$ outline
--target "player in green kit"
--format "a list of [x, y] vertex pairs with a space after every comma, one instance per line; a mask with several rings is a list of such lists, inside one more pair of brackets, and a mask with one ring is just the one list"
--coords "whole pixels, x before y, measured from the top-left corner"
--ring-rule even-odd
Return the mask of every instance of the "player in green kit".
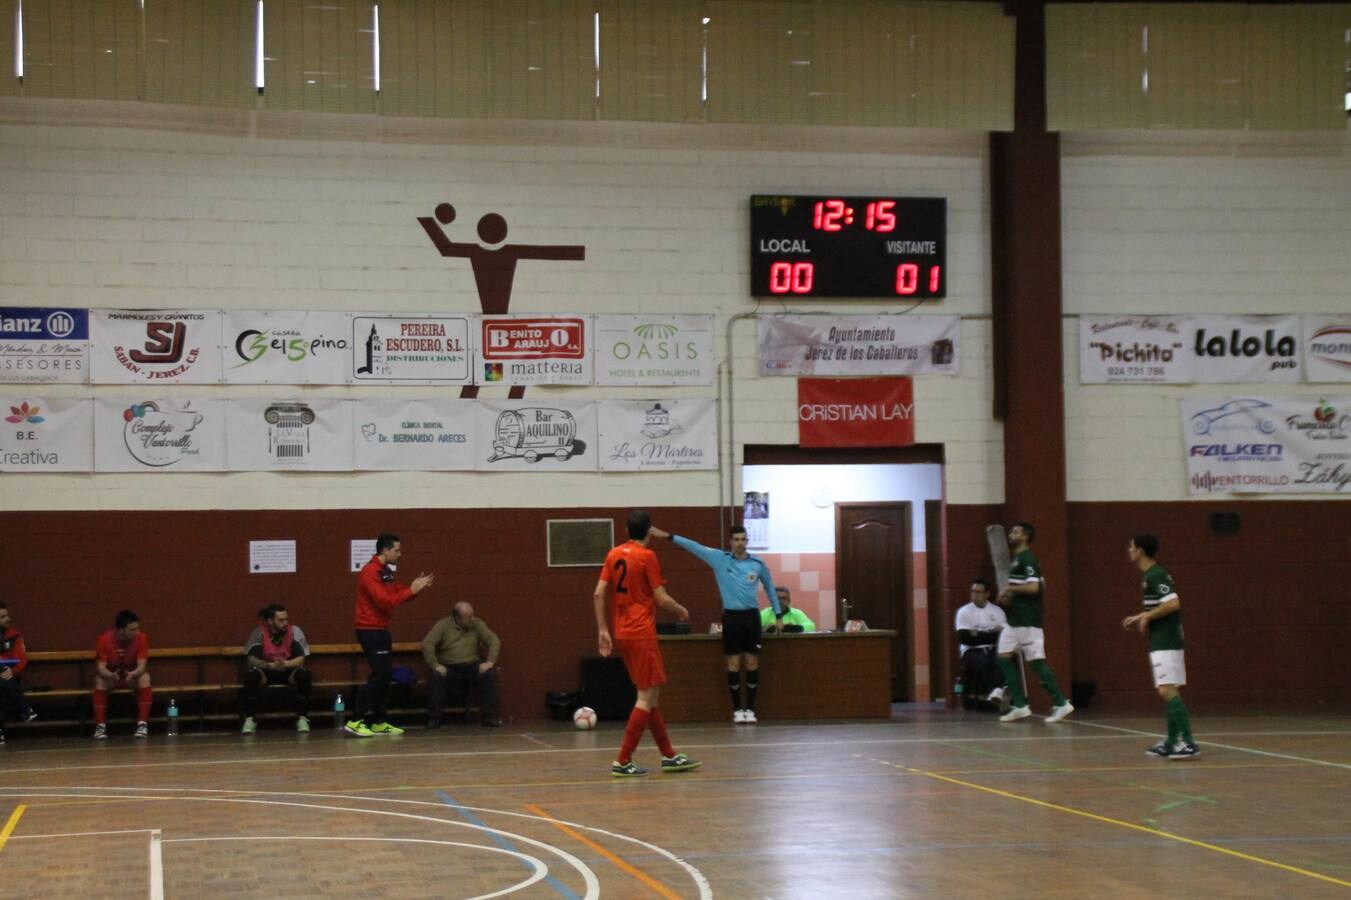
[[1157, 561], [1158, 541], [1156, 535], [1137, 534], [1128, 545], [1128, 557], [1144, 574], [1142, 585], [1144, 612], [1126, 617], [1122, 623], [1124, 629], [1136, 628], [1142, 634], [1147, 633], [1155, 687], [1167, 706], [1167, 735], [1163, 742], [1148, 749], [1146, 754], [1171, 760], [1194, 758], [1200, 753], [1192, 735], [1188, 711], [1178, 690], [1186, 681], [1184, 653], [1184, 639], [1180, 601], [1171, 577]]
[[1014, 655], [1019, 652], [1053, 700], [1053, 707], [1045, 721], [1049, 723], [1061, 721], [1074, 711], [1074, 707], [1061, 692], [1053, 672], [1045, 660], [1042, 614], [1043, 584], [1039, 562], [1029, 547], [1035, 538], [1035, 529], [1030, 523], [1020, 522], [1007, 531], [1011, 556], [1008, 590], [999, 595], [997, 602], [1006, 608], [1008, 623], [1001, 632], [997, 647], [999, 667], [1004, 674], [1012, 706], [1001, 718], [1000, 722], [1010, 722], [1031, 716], [1021, 676], [1014, 664]]

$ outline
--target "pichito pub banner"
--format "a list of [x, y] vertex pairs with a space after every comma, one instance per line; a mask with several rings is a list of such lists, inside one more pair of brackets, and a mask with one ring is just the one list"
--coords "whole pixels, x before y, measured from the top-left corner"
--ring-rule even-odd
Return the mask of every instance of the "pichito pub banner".
[[93, 310], [90, 320], [90, 365], [92, 382], [103, 384], [216, 384], [222, 382], [222, 313], [217, 310], [162, 310]]
[[798, 386], [799, 445], [805, 447], [887, 447], [908, 446], [914, 443], [914, 424], [913, 381], [907, 377], [849, 379], [799, 378]]
[[344, 400], [323, 398], [277, 399], [250, 398], [230, 400], [228, 407], [229, 442], [227, 459], [231, 470], [348, 471], [353, 468], [352, 403]]
[[343, 384], [352, 381], [350, 369], [352, 338], [349, 314], [329, 312], [266, 311], [226, 311], [223, 320], [223, 377], [226, 384]]
[[0, 409], [5, 413], [4, 422], [0, 424], [0, 472], [88, 472], [93, 468], [93, 400], [50, 399], [26, 396], [15, 396], [0, 400]]
[[957, 375], [959, 371], [960, 318], [955, 316], [890, 315], [878, 316], [845, 315], [762, 316], [758, 320], [760, 375], [773, 376]]
[[464, 316], [368, 314], [352, 316], [349, 379], [354, 383], [466, 385], [472, 383], [471, 317]]
[[86, 383], [89, 379], [89, 334], [88, 311], [83, 309], [36, 307], [0, 307], [0, 382], [15, 383]]
[[224, 401], [205, 399], [98, 398], [94, 402], [94, 470], [99, 472], [222, 471], [226, 470], [226, 405]]
[[478, 384], [531, 385], [591, 385], [594, 379], [594, 361], [590, 340], [590, 316], [482, 316], [478, 322], [477, 360], [475, 375]]
[[353, 403], [353, 467], [358, 470], [436, 471], [441, 470], [471, 470], [475, 468], [474, 424], [476, 402], [469, 400], [446, 399], [442, 400], [369, 400]]
[[714, 317], [710, 315], [678, 316], [597, 315], [594, 320], [595, 376], [597, 385], [644, 386], [712, 385], [716, 374], [714, 355]]
[[1080, 383], [1289, 383], [1315, 379], [1305, 366], [1306, 326], [1297, 315], [1267, 316], [1212, 315], [1208, 316], [1080, 316]]
[[1351, 482], [1351, 393], [1339, 396], [1282, 396], [1234, 395], [1189, 399], [1181, 402], [1181, 421], [1187, 453], [1187, 472], [1191, 494], [1284, 493], [1351, 493], [1346, 486]]
[[662, 399], [641, 401], [611, 400], [599, 403], [599, 444], [598, 461], [601, 471], [643, 471], [717, 468], [717, 427], [716, 404], [712, 399]]
[[568, 403], [549, 399], [494, 402], [483, 401], [476, 404], [476, 470], [481, 471], [597, 471], [597, 412], [595, 403]]

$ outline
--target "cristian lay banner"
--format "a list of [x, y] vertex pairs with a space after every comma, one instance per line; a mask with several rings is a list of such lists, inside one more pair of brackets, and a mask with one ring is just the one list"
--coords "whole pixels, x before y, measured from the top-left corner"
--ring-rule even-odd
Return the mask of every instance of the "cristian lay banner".
[[880, 375], [957, 375], [959, 370], [958, 347], [960, 320], [957, 316], [863, 315], [788, 315], [758, 317], [760, 371], [762, 375], [814, 375], [837, 376]]
[[12, 397], [0, 400], [0, 412], [4, 412], [4, 422], [0, 424], [0, 472], [87, 472], [93, 469], [93, 400], [46, 399], [33, 397]]
[[350, 363], [351, 349], [350, 314], [333, 312], [266, 311], [228, 311], [223, 314], [223, 380], [229, 384], [344, 384], [351, 381]]
[[659, 316], [601, 315], [594, 318], [595, 376], [597, 385], [638, 386], [712, 385], [715, 374], [713, 316]]
[[217, 400], [117, 399], [100, 398], [94, 401], [95, 470], [101, 472], [219, 471], [226, 469], [226, 441], [225, 402]]
[[716, 405], [713, 399], [701, 399], [635, 401], [615, 400], [602, 402], [599, 406], [599, 464], [602, 471], [639, 471], [717, 468], [717, 432]]
[[1233, 395], [1182, 400], [1181, 413], [1190, 488], [1192, 494], [1231, 493], [1351, 493], [1346, 487], [1351, 481], [1351, 395], [1332, 397], [1309, 397]]
[[353, 467], [353, 404], [349, 401], [325, 398], [297, 400], [231, 399], [228, 408], [229, 437], [228, 460], [231, 470], [350, 471]]
[[1085, 315], [1080, 317], [1080, 382], [1085, 384], [1102, 383], [1189, 383], [1195, 380], [1195, 354], [1188, 341], [1191, 335], [1189, 318], [1178, 316], [1111, 316]]
[[474, 424], [476, 402], [469, 400], [447, 399], [443, 400], [364, 400], [353, 403], [354, 468], [358, 470], [398, 470], [407, 471], [472, 470], [475, 466]]

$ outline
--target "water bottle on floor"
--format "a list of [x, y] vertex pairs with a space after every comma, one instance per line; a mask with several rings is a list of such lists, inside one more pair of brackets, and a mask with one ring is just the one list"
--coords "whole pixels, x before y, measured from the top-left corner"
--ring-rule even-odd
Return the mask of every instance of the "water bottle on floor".
[[333, 705], [335, 728], [340, 730], [344, 728], [346, 720], [345, 704], [342, 695], [339, 693], [336, 697]]
[[166, 713], [167, 721], [166, 736], [173, 737], [178, 735], [179, 711], [175, 701], [172, 697]]

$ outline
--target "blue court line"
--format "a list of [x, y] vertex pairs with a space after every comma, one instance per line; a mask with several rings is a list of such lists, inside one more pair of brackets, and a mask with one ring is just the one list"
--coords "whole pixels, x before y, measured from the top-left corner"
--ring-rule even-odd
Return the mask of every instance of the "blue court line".
[[[488, 829], [487, 824], [472, 811], [458, 803], [443, 790], [438, 790], [436, 794], [437, 798], [454, 809], [466, 820], [477, 827]], [[560, 894], [569, 900], [579, 900], [578, 896], [557, 878], [547, 874], [544, 880]], [[513, 843], [501, 835], [489, 830], [484, 832], [501, 848], [513, 852], [521, 852]], [[533, 871], [533, 867], [524, 861], [520, 860], [523, 866]]]

